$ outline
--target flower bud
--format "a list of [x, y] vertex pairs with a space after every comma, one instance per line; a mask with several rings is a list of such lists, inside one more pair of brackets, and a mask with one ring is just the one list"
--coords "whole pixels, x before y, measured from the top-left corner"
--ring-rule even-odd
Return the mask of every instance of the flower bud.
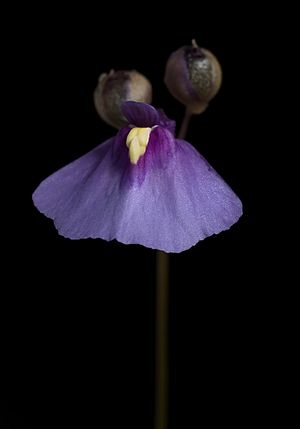
[[184, 46], [171, 54], [167, 62], [164, 81], [170, 93], [190, 110], [190, 112], [195, 114], [203, 112], [207, 107], [209, 102], [217, 93], [221, 85], [222, 75], [221, 67], [217, 59], [210, 51], [198, 47], [194, 39], [191, 46]]
[[152, 85], [146, 77], [134, 70], [130, 71], [117, 71], [111, 70], [108, 74], [106, 73], [101, 74], [99, 78], [98, 84], [94, 92], [94, 101], [97, 112], [104, 121], [110, 125], [118, 129], [125, 125], [127, 122], [121, 111], [122, 104], [126, 101], [138, 101], [150, 104], [152, 100]]

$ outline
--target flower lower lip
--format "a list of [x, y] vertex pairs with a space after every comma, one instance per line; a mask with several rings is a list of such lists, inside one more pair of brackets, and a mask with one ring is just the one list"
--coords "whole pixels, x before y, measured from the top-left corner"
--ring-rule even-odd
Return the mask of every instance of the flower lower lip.
[[[238, 220], [242, 213], [242, 206], [239, 199], [224, 181], [189, 143], [175, 138], [171, 122], [152, 107], [138, 104], [131, 116], [145, 122], [156, 114], [156, 123], [147, 124], [143, 127], [126, 127], [121, 129], [116, 136], [101, 144], [93, 150], [55, 173], [41, 183], [32, 196], [36, 207], [49, 218], [53, 219], [60, 234], [71, 239], [98, 238], [109, 240], [115, 239], [126, 244], [138, 244], [168, 252], [182, 252], [207, 237], [227, 229]], [[128, 157], [129, 149], [125, 143], [130, 134], [145, 154], [139, 153], [142, 160], [132, 167]], [[128, 146], [132, 144], [129, 137]]]

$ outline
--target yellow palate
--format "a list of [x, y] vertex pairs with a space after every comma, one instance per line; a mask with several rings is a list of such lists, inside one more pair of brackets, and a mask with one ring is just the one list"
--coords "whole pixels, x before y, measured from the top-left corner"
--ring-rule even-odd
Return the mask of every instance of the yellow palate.
[[151, 129], [150, 127], [140, 128], [136, 127], [136, 128], [131, 129], [127, 137], [126, 144], [129, 149], [129, 156], [131, 164], [136, 164], [141, 156], [145, 154], [147, 145], [149, 141]]

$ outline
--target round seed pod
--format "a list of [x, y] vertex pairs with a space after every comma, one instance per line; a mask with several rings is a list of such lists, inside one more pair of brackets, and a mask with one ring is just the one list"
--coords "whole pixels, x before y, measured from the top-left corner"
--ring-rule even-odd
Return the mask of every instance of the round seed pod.
[[129, 71], [125, 70], [116, 71], [112, 70], [108, 74], [104, 73], [100, 75], [97, 86], [94, 92], [94, 103], [99, 116], [108, 124], [118, 129], [125, 125], [127, 122], [121, 111], [121, 107], [124, 102], [129, 100], [142, 102], [150, 104], [152, 100], [152, 87], [150, 82], [146, 77], [134, 70]]
[[220, 88], [222, 79], [222, 72], [221, 67], [217, 59], [209, 50], [199, 47], [193, 39], [191, 46], [183, 46], [171, 54], [167, 62], [166, 67], [164, 81], [170, 93], [190, 110], [190, 112], [195, 114], [203, 112], [212, 98], [216, 95]]

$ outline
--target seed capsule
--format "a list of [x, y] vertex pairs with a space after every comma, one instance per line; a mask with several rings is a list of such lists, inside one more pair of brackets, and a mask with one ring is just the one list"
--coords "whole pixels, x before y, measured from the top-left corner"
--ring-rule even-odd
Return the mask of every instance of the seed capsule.
[[152, 100], [152, 87], [150, 82], [146, 77], [134, 70], [130, 71], [117, 71], [111, 70], [108, 74], [106, 73], [101, 74], [99, 78], [98, 84], [94, 92], [94, 101], [96, 109], [100, 117], [108, 124], [118, 129], [125, 125], [127, 122], [121, 111], [121, 106], [124, 101], [138, 101], [150, 104]]
[[195, 114], [203, 112], [207, 107], [209, 102], [217, 93], [220, 88], [222, 79], [222, 72], [220, 64], [214, 55], [206, 49], [198, 47], [194, 39], [191, 46], [183, 46], [171, 54], [167, 62], [164, 81], [170, 93], [179, 101], [189, 108], [190, 112]]

